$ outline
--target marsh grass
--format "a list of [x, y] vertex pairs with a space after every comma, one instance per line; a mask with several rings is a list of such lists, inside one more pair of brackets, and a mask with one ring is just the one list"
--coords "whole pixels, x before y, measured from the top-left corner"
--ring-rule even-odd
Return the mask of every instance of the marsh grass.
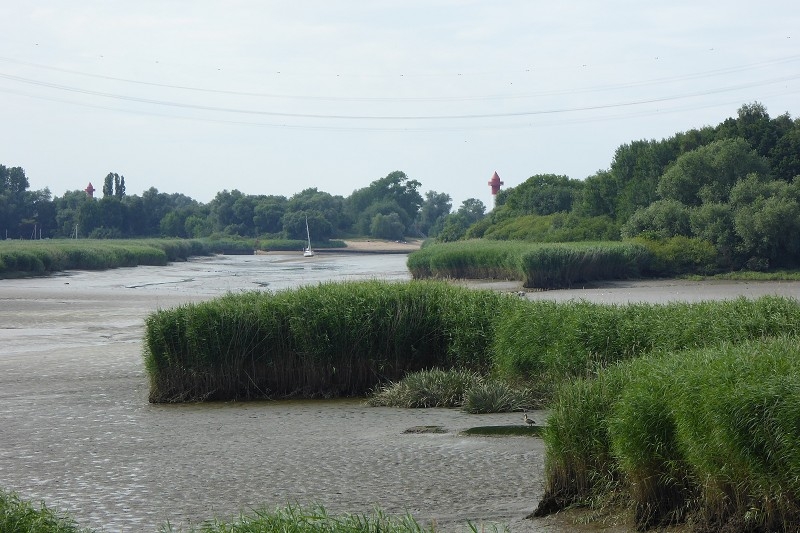
[[547, 491], [538, 511], [543, 515], [599, 493], [625, 492], [633, 500], [636, 526], [644, 528], [680, 522], [688, 517], [710, 529], [731, 528], [744, 531], [791, 531], [800, 518], [800, 339], [796, 335], [752, 340], [736, 344], [724, 343], [712, 347], [659, 354], [627, 362], [601, 372], [597, 378], [575, 380], [560, 390], [543, 436], [547, 450]]
[[99, 240], [91, 239], [65, 240], [0, 241], [0, 278], [18, 277], [36, 275], [44, 275], [65, 270], [98, 270], [145, 265], [152, 266], [163, 266], [169, 262], [185, 260], [191, 256], [209, 254], [201, 241], [170, 239], [112, 240]]
[[17, 494], [0, 489], [0, 531], [6, 533], [91, 533], [90, 529], [79, 528], [73, 520], [47, 507], [42, 502], [38, 508], [29, 502], [19, 498]]
[[461, 408], [466, 412], [475, 414], [480, 413], [519, 412], [543, 407], [542, 396], [531, 389], [526, 387], [516, 387], [506, 381], [490, 378], [484, 378], [465, 391]]
[[445, 407], [459, 407], [467, 413], [490, 413], [522, 411], [541, 407], [541, 402], [531, 389], [515, 387], [508, 383], [474, 372], [457, 369], [431, 369], [408, 374], [401, 380], [379, 386], [366, 401], [367, 405], [412, 408]]
[[408, 374], [402, 380], [380, 386], [366, 402], [371, 406], [385, 406], [411, 408], [449, 407], [460, 407], [463, 403], [465, 393], [481, 381], [481, 376], [474, 372], [462, 370], [451, 370], [431, 369]]
[[432, 368], [457, 368], [485, 374], [492, 366], [489, 350], [496, 321], [506, 308], [522, 304], [519, 300], [490, 291], [474, 291], [440, 282], [389, 283], [372, 281], [364, 282], [327, 283], [274, 293], [253, 292], [230, 295], [211, 301], [156, 312], [145, 319], [145, 363], [151, 382], [151, 402], [215, 399], [239, 399], [295, 396], [312, 397], [363, 396], [382, 383], [397, 381], [409, 373]]
[[510, 309], [497, 324], [492, 350], [496, 373], [507, 378], [521, 378], [540, 383], [554, 383], [570, 377], [591, 376], [604, 367], [656, 351], [673, 351], [710, 346], [723, 342], [735, 343], [766, 337], [800, 332], [800, 302], [788, 298], [767, 296], [752, 300], [741, 297], [735, 300], [689, 303], [608, 305], [585, 302], [531, 302], [526, 306]]
[[[435, 525], [424, 526], [408, 514], [400, 516], [389, 515], [377, 508], [370, 513], [346, 513], [332, 516], [323, 506], [317, 506], [305, 508], [299, 505], [289, 505], [275, 510], [257, 509], [248, 514], [242, 514], [236, 521], [225, 521], [217, 519], [208, 521], [199, 526], [188, 529], [187, 533], [354, 533], [435, 533]], [[168, 524], [160, 531], [164, 533], [179, 533]]]
[[631, 242], [531, 243], [516, 241], [497, 241], [478, 239], [430, 245], [410, 254], [407, 264], [414, 278], [499, 279], [521, 280], [526, 288], [548, 289], [569, 287], [577, 283], [598, 280], [631, 278], [640, 276], [648, 270], [652, 255], [643, 244]]

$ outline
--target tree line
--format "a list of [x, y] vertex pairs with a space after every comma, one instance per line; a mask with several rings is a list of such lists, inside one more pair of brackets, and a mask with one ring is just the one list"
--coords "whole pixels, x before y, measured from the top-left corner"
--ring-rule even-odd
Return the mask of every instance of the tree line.
[[[94, 197], [83, 190], [68, 191], [61, 197], [52, 197], [48, 188], [31, 192], [24, 168], [0, 166], [0, 230], [3, 238], [14, 239], [86, 237], [93, 238], [164, 237], [199, 238], [223, 235], [253, 238], [305, 239], [307, 219], [315, 240], [359, 236], [398, 240], [409, 236], [424, 237], [441, 226], [452, 210], [451, 196], [430, 190], [423, 197], [419, 191], [421, 184], [401, 171], [395, 171], [355, 191], [348, 197], [333, 195], [315, 188], [306, 189], [288, 198], [281, 195], [249, 195], [235, 189], [221, 191], [206, 205], [180, 193], [167, 194], [152, 187], [139, 196], [126, 194], [125, 177], [111, 172], [103, 179], [102, 196]], [[486, 209], [479, 200], [470, 199], [467, 203], [482, 216]]]
[[79, 189], [54, 198], [47, 189], [31, 192], [23, 168], [0, 166], [0, 230], [6, 238], [71, 237], [115, 238], [136, 237], [171, 237], [194, 238], [222, 235], [262, 238], [304, 239], [306, 218], [315, 240], [361, 236], [398, 240], [408, 237], [433, 237], [440, 241], [479, 238], [558, 242], [636, 238], [667, 242], [680, 253], [682, 247], [698, 253], [712, 250], [714, 264], [722, 268], [765, 268], [800, 265], [800, 121], [784, 114], [772, 119], [762, 104], [744, 104], [734, 116], [717, 125], [688, 130], [661, 140], [637, 140], [616, 148], [610, 167], [580, 180], [553, 174], [537, 174], [517, 186], [499, 191], [494, 209], [487, 215], [484, 203], [471, 197], [454, 211], [450, 195], [432, 190], [420, 195], [421, 183], [396, 170], [345, 197], [310, 188], [289, 197], [274, 195], [247, 195], [235, 189], [221, 191], [206, 205], [180, 193], [168, 194], [151, 187], [140, 196], [126, 194], [125, 177], [110, 172], [105, 178], [101, 198], [92, 198]]

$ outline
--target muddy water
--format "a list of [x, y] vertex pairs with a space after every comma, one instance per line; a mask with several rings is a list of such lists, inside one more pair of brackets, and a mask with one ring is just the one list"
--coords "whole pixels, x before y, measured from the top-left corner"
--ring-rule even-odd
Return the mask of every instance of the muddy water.
[[[277, 290], [334, 279], [409, 279], [403, 255], [319, 255], [310, 261], [290, 255], [209, 258], [160, 268], [145, 267], [99, 272], [76, 272], [49, 278], [0, 281], [0, 487], [71, 513], [81, 524], [107, 531], [154, 532], [168, 520], [179, 528], [215, 517], [227, 518], [255, 507], [276, 507], [291, 502], [321, 504], [333, 512], [367, 512], [377, 505], [389, 513], [409, 512], [424, 522], [434, 521], [445, 531], [465, 531], [467, 519], [479, 524], [506, 523], [512, 531], [568, 531], [557, 519], [524, 520], [542, 494], [543, 448], [538, 438], [464, 438], [459, 431], [474, 426], [522, 423], [519, 414], [471, 415], [448, 409], [410, 410], [364, 407], [359, 401], [222, 403], [179, 405], [152, 405], [147, 402], [147, 382], [141, 359], [143, 320], [151, 311], [243, 290]], [[756, 296], [764, 293], [800, 296], [800, 284], [693, 284], [666, 282], [642, 282], [526, 295], [531, 298], [578, 298], [599, 301], [659, 301]], [[442, 434], [408, 434], [405, 429], [423, 425], [442, 426]], [[515, 284], [484, 284], [489, 289], [516, 290]]]

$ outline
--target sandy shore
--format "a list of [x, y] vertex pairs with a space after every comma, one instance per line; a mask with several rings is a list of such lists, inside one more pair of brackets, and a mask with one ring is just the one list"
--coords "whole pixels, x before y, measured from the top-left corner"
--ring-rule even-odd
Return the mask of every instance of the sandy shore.
[[345, 240], [346, 248], [322, 249], [318, 250], [321, 252], [335, 251], [336, 252], [368, 253], [409, 253], [419, 249], [422, 243], [422, 240], [398, 241], [374, 240]]

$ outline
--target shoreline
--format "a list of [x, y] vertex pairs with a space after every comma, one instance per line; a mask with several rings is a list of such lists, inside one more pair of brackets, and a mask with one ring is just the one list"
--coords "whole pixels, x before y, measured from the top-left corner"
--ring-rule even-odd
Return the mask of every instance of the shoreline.
[[[377, 239], [371, 239], [369, 240], [344, 240], [346, 247], [316, 248], [314, 250], [315, 254], [408, 254], [420, 249], [422, 244], [422, 240], [398, 241], [389, 241]], [[272, 251], [255, 250], [253, 255], [289, 255], [297, 253], [302, 257], [302, 251], [271, 250]]]

